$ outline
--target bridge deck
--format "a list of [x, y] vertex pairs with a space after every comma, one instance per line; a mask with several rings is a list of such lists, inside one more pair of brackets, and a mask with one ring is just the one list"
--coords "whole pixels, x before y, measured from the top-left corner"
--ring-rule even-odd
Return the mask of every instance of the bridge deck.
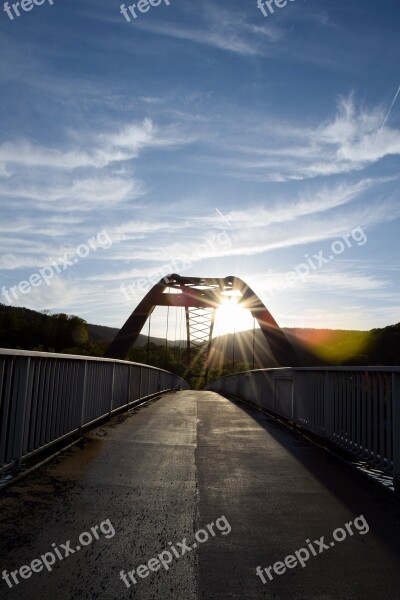
[[[77, 548], [79, 535], [102, 523], [104, 531], [98, 530], [99, 539], [57, 562], [50, 573], [45, 570], [22, 579], [10, 589], [4, 580], [0, 580], [1, 597], [29, 600], [121, 599], [126, 598], [173, 600], [244, 598], [286, 600], [399, 600], [400, 502], [311, 443], [251, 408], [230, 401], [212, 392], [184, 392], [169, 394], [87, 435], [83, 441], [0, 493], [0, 570], [15, 571], [57, 547], [71, 539], [71, 548]], [[270, 570], [273, 580], [263, 584], [255, 572], [256, 566], [268, 567], [307, 546], [305, 539], [332, 541], [332, 532], [357, 518], [363, 514], [371, 530], [362, 536], [353, 525], [354, 535], [310, 558], [303, 569], [300, 565], [279, 575]], [[120, 570], [131, 571], [174, 544], [185, 538], [193, 546], [195, 533], [223, 516], [206, 542], [172, 562], [168, 572], [162, 567], [128, 588], [119, 577]], [[108, 518], [115, 530], [114, 538], [110, 527], [103, 525]]]

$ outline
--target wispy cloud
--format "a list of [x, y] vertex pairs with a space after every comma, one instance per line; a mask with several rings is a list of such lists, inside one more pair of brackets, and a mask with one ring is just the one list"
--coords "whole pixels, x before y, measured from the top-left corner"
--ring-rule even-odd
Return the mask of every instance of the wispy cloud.
[[54, 210], [63, 212], [92, 210], [94, 206], [98, 207], [115, 205], [129, 199], [131, 201], [141, 197], [144, 192], [143, 185], [132, 178], [126, 178], [97, 174], [90, 177], [80, 177], [75, 176], [71, 179], [59, 178], [54, 183], [48, 182], [26, 182], [13, 185], [6, 183], [0, 186], [0, 197], [10, 200], [11, 205], [17, 198], [34, 203], [36, 208], [44, 210]]
[[291, 123], [263, 117], [256, 122], [246, 123], [247, 135], [243, 135], [242, 129], [231, 124], [224, 129], [217, 131], [210, 139], [210, 144], [213, 149], [213, 163], [230, 176], [259, 181], [283, 182], [308, 179], [318, 177], [347, 174], [358, 171], [387, 157], [400, 155], [400, 130], [386, 126], [380, 128], [385, 113], [382, 106], [367, 109], [357, 107], [353, 95], [339, 98], [336, 113], [334, 117], [321, 123], [315, 123], [305, 127], [295, 122]]
[[341, 184], [332, 187], [324, 186], [314, 192], [309, 191], [301, 194], [299, 198], [288, 202], [283, 199], [268, 206], [254, 207], [244, 210], [233, 210], [224, 215], [232, 226], [241, 229], [247, 226], [254, 228], [266, 228], [273, 224], [282, 223], [288, 223], [297, 219], [311, 215], [318, 215], [325, 212], [350, 203], [359, 198], [361, 194], [378, 183], [371, 179], [365, 179], [352, 184]]
[[233, 9], [229, 10], [205, 2], [197, 13], [197, 17], [202, 22], [196, 27], [188, 26], [187, 23], [181, 25], [168, 23], [167, 21], [158, 22], [142, 20], [137, 26], [144, 31], [165, 36], [194, 44], [200, 44], [239, 55], [252, 56], [265, 53], [269, 44], [273, 44], [281, 40], [285, 34], [285, 30], [275, 24], [266, 24], [262, 27], [249, 22], [245, 12]]
[[243, 255], [252, 256], [269, 251], [325, 241], [343, 235], [356, 226], [371, 227], [397, 219], [400, 215], [400, 209], [395, 199], [385, 198], [374, 204], [360, 202], [368, 191], [379, 185], [380, 180], [366, 179], [357, 182], [332, 186], [324, 186], [305, 193], [300, 193], [298, 199], [289, 201], [283, 197], [273, 204], [266, 203], [247, 207], [241, 210], [236, 209], [224, 212], [232, 227], [231, 234], [235, 242], [231, 249], [227, 249], [226, 255], [237, 256]]
[[306, 291], [336, 293], [340, 294], [345, 290], [362, 294], [367, 291], [378, 290], [389, 290], [391, 285], [389, 280], [380, 278], [372, 274], [368, 274], [349, 268], [348, 264], [341, 264], [341, 268], [333, 268], [333, 264], [328, 268], [310, 273], [302, 278], [298, 277], [293, 284], [288, 284], [285, 278], [288, 271], [270, 271], [269, 273], [249, 276], [263, 295], [275, 294], [277, 290], [284, 289], [285, 293], [296, 293]]
[[131, 160], [138, 157], [140, 151], [144, 149], [179, 145], [187, 143], [185, 136], [172, 127], [163, 129], [156, 126], [150, 119], [146, 118], [140, 123], [132, 123], [120, 126], [114, 131], [80, 136], [76, 132], [74, 136], [75, 147], [64, 150], [33, 144], [26, 140], [7, 142], [0, 145], [0, 168], [4, 169], [9, 173], [10, 169], [25, 168], [35, 168], [58, 169], [62, 171], [71, 171], [81, 168], [89, 168], [102, 169], [113, 163], [118, 163]]
[[[397, 217], [399, 212], [393, 204], [383, 201], [373, 206], [368, 205], [362, 206], [359, 202], [366, 190], [372, 189], [375, 182], [368, 179], [346, 185], [342, 184], [330, 188], [326, 186], [299, 196], [296, 200], [278, 202], [274, 205], [255, 205], [243, 210], [223, 211], [230, 224], [221, 223], [212, 216], [187, 218], [181, 217], [176, 226], [171, 221], [131, 221], [117, 227], [116, 230], [123, 240], [114, 251], [107, 254], [104, 261], [105, 269], [90, 277], [91, 281], [128, 281], [133, 278], [146, 277], [157, 269], [163, 274], [172, 269], [171, 265], [175, 260], [188, 265], [206, 265], [211, 258], [253, 257], [279, 249], [299, 247], [339, 238], [359, 226], [370, 228]], [[349, 285], [350, 277], [340, 285]], [[305, 259], [300, 253], [298, 263]], [[114, 260], [115, 268], [109, 267]]]

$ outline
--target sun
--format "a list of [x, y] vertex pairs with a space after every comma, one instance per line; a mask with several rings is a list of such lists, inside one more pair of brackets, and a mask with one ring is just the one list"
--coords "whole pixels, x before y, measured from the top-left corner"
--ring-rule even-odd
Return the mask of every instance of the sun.
[[214, 332], [214, 336], [219, 336], [240, 331], [248, 330], [253, 328], [253, 318], [249, 310], [243, 309], [238, 303], [238, 297], [230, 296], [223, 300], [221, 304], [216, 311], [216, 315]]

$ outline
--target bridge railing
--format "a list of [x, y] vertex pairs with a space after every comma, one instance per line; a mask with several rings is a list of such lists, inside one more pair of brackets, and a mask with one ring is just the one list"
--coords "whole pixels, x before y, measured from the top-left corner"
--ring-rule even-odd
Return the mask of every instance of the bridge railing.
[[288, 420], [342, 448], [374, 467], [385, 471], [393, 475], [395, 488], [400, 490], [400, 367], [360, 367], [356, 368], [333, 367], [331, 368], [297, 368], [271, 369], [251, 371], [225, 377], [208, 385], [207, 389], [230, 394], [253, 403], [275, 415], [283, 417]]
[[140, 400], [163, 391], [189, 388], [187, 382], [172, 373], [146, 365], [115, 360], [48, 353], [20, 351], [0, 349], [0, 471], [10, 467], [19, 468], [22, 459], [82, 430], [85, 426], [111, 415], [116, 411], [131, 407]]

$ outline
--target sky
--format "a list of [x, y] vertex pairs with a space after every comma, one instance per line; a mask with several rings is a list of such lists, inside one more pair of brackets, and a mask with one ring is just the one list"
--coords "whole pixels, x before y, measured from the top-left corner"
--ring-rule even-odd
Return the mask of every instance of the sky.
[[[79, 315], [88, 322], [120, 327], [150, 287], [167, 273], [207, 277], [235, 275], [245, 280], [260, 296], [281, 326], [366, 329], [399, 323], [400, 259], [399, 237], [400, 93], [400, 5], [398, 0], [292, 0], [264, 16], [254, 0], [166, 0], [127, 20], [115, 0], [47, 0], [27, 11], [0, 10], [0, 72], [2, 88], [0, 118], [0, 256], [1, 300], [4, 304]], [[162, 314], [153, 324], [155, 334], [164, 328]]]

